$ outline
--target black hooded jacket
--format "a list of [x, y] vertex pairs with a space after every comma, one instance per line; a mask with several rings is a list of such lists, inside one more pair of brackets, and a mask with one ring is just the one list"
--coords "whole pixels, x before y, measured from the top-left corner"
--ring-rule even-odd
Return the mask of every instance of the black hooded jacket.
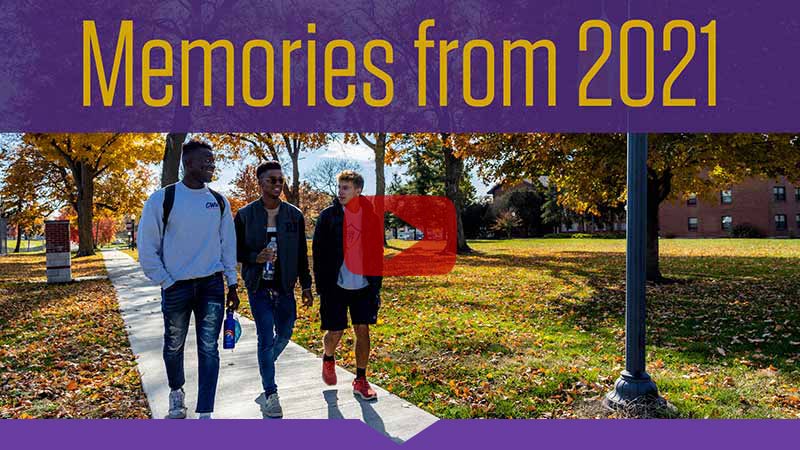
[[[340, 269], [344, 261], [344, 209], [338, 199], [333, 200], [332, 204], [321, 212], [317, 220], [312, 244], [313, 264], [313, 270], [317, 293], [322, 296], [332, 293], [336, 286]], [[375, 254], [365, 259], [365, 263], [370, 265], [369, 269], [370, 273], [381, 273], [381, 269], [383, 246], [383, 228], [381, 218], [377, 216], [371, 203], [363, 195], [350, 201], [359, 201], [363, 212], [364, 248], [381, 254]], [[366, 279], [373, 294], [379, 296], [383, 277], [367, 275]]]

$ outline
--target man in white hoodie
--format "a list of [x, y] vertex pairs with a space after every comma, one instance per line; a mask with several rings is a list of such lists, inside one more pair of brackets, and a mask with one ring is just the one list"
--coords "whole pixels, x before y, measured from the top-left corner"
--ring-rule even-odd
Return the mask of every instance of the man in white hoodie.
[[162, 310], [164, 322], [164, 342], [163, 353], [170, 389], [168, 418], [180, 419], [187, 417], [184, 399], [184, 347], [191, 315], [195, 316], [198, 351], [198, 395], [196, 409], [199, 418], [212, 418], [219, 368], [218, 340], [224, 316], [225, 302], [225, 288], [223, 273], [228, 286], [227, 307], [235, 310], [240, 305], [237, 294], [236, 237], [229, 201], [205, 185], [212, 180], [215, 167], [213, 151], [208, 144], [192, 140], [182, 147], [183, 179], [152, 194], [145, 204], [139, 226], [139, 260], [145, 275], [162, 287]]

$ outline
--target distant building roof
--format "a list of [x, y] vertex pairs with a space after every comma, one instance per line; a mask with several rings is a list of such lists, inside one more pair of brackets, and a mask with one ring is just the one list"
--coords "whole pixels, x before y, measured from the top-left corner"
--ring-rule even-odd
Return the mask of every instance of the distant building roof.
[[[493, 196], [497, 190], [506, 187], [514, 187], [523, 184], [530, 187], [534, 187], [534, 182], [530, 179], [525, 179], [515, 182], [501, 181], [488, 190], [487, 194]], [[538, 180], [543, 186], [547, 187], [547, 177], [541, 176]]]

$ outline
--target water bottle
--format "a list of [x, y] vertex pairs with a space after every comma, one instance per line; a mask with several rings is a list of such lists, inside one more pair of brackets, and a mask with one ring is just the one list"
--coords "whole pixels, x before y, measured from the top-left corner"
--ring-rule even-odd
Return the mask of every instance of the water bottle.
[[228, 310], [226, 316], [224, 324], [224, 328], [223, 349], [234, 349], [236, 341], [236, 321], [233, 314], [233, 310]]
[[273, 257], [272, 261], [268, 261], [265, 265], [263, 276], [263, 280], [273, 280], [275, 272], [275, 264], [274, 262], [277, 258], [277, 246], [276, 237], [272, 237], [267, 247], [273, 250]]

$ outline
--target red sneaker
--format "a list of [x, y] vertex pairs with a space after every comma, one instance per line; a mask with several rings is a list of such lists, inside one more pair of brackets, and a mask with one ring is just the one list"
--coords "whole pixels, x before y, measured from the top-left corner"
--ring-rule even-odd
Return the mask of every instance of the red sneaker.
[[371, 400], [377, 398], [377, 394], [374, 389], [372, 389], [366, 378], [356, 378], [353, 382], [353, 386], [354, 394], [359, 396], [365, 400]]
[[322, 377], [324, 382], [328, 385], [337, 385], [337, 377], [335, 371], [335, 361], [327, 361], [323, 360], [322, 373]]

